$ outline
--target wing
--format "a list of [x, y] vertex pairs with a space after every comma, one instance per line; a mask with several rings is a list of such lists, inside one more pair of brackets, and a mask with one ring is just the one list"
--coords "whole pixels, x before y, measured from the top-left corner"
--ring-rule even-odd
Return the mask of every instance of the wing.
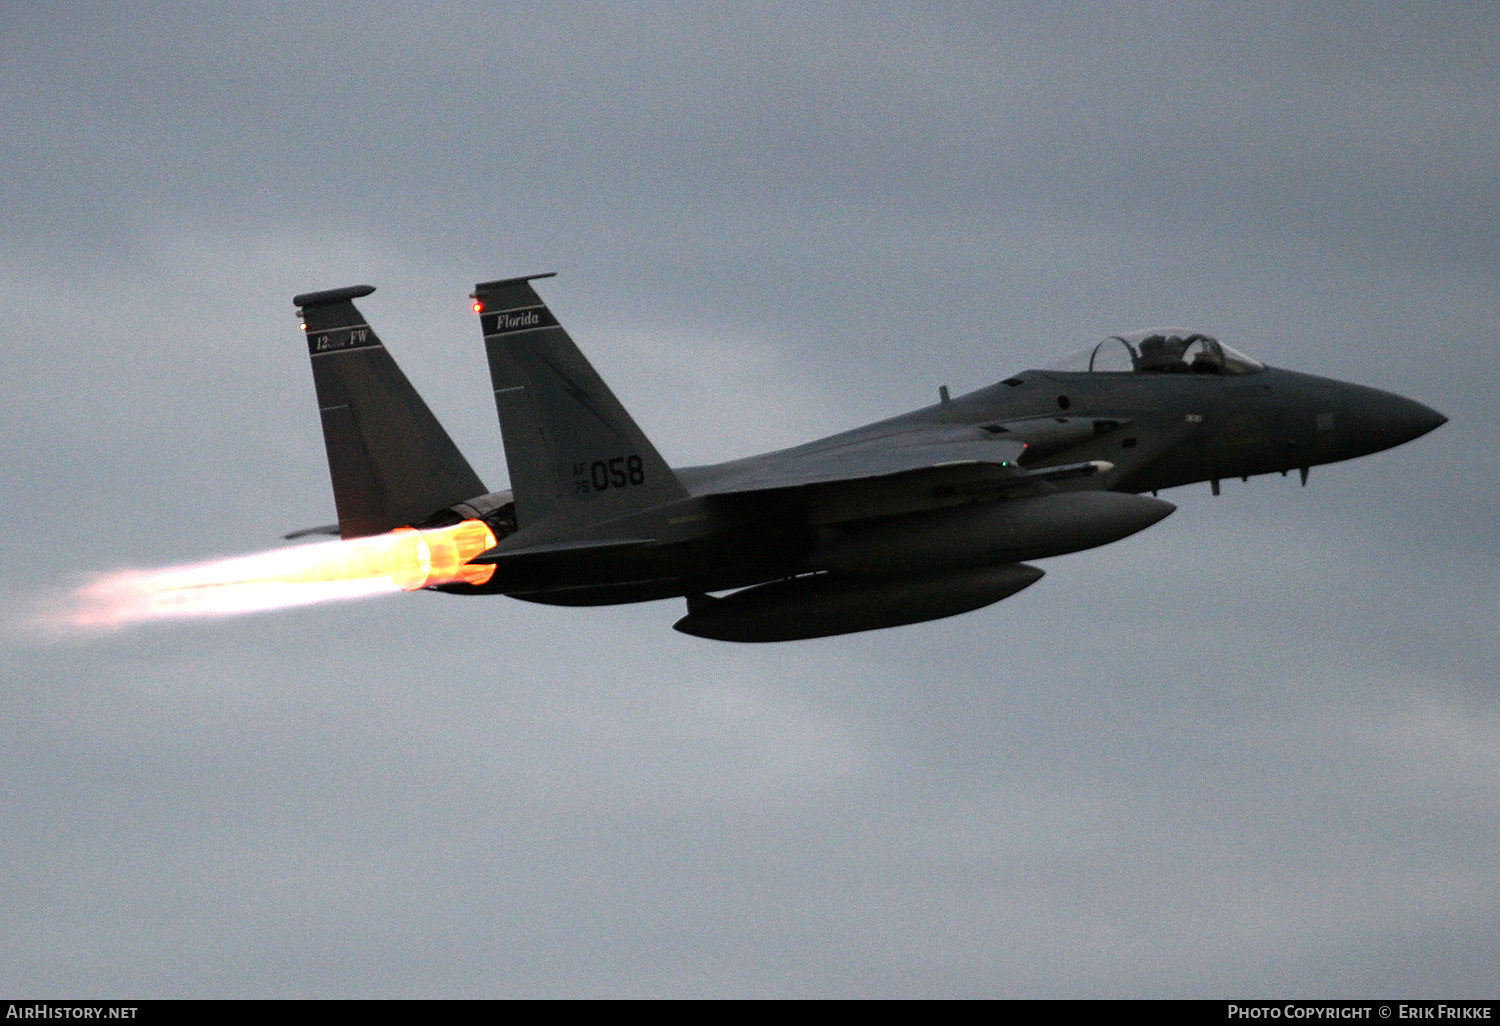
[[985, 477], [1020, 471], [1016, 464], [1026, 445], [1008, 440], [980, 439], [967, 429], [960, 434], [946, 431], [911, 432], [893, 436], [857, 439], [842, 443], [805, 447], [720, 465], [704, 494], [726, 494], [879, 479], [915, 472], [961, 467], [970, 468], [962, 476], [977, 474]]
[[985, 494], [1040, 487], [1044, 482], [1100, 472], [1109, 465], [1093, 462], [1030, 472], [1017, 463], [1027, 445], [971, 426], [926, 425], [881, 432], [857, 431], [791, 449], [709, 467], [689, 468], [679, 472], [693, 494], [733, 502], [772, 500], [806, 505], [811, 523], [829, 524], [909, 512], [967, 501]]

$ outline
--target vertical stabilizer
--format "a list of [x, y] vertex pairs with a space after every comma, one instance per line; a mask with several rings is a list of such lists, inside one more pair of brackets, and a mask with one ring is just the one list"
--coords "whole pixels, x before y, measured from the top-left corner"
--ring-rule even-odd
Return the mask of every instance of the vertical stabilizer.
[[297, 295], [292, 302], [300, 309], [309, 349], [341, 533], [346, 538], [377, 534], [405, 525], [414, 525], [450, 505], [485, 493], [486, 488], [352, 302], [375, 291], [370, 285]]
[[549, 311], [529, 282], [547, 274], [480, 283], [473, 294], [484, 337], [519, 525], [525, 527], [556, 517], [559, 528], [579, 527], [685, 497], [687, 493], [669, 467]]

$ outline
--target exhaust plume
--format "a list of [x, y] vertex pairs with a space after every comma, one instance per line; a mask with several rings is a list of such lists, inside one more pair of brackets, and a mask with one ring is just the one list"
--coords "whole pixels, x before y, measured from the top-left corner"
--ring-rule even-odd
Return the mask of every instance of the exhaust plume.
[[426, 530], [403, 528], [378, 536], [293, 546], [249, 555], [152, 570], [126, 570], [101, 575], [72, 592], [67, 608], [45, 620], [51, 627], [65, 629], [109, 629], [149, 620], [231, 615], [358, 598], [449, 583], [483, 584], [494, 574], [493, 566], [467, 566], [467, 561], [495, 544], [495, 534], [481, 521], [467, 520], [450, 527]]

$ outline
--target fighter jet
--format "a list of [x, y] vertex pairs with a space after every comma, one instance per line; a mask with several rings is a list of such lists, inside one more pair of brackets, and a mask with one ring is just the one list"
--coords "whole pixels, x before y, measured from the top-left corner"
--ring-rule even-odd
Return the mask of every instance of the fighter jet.
[[375, 290], [365, 284], [295, 296], [310, 352], [339, 524], [320, 529], [347, 539], [414, 529], [432, 540], [426, 564], [447, 566], [406, 585], [465, 595], [501, 594], [532, 602], [581, 607], [684, 597], [687, 611], [674, 628], [698, 637], [741, 642], [787, 641], [899, 626], [973, 611], [1035, 584], [1044, 572], [1026, 562], [1100, 546], [1139, 532], [1175, 511], [1157, 492], [1207, 480], [1217, 495], [1221, 479], [1297, 471], [1305, 485], [1310, 467], [1381, 451], [1425, 435], [1447, 419], [1423, 404], [1373, 388], [1266, 366], [1202, 332], [1169, 327], [1112, 336], [1056, 366], [1018, 373], [992, 385], [896, 417], [784, 450], [708, 466], [670, 467], [589, 363], [533, 287], [540, 274], [479, 283], [472, 294], [489, 364], [511, 487], [494, 493], [486, 488], [353, 303]]

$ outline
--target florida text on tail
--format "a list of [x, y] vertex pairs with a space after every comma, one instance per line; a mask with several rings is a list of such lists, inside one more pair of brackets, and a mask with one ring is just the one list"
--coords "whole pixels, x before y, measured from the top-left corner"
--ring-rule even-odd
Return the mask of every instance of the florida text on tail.
[[1391, 393], [1261, 365], [1203, 333], [1171, 328], [1117, 335], [1054, 368], [1026, 371], [980, 390], [895, 417], [786, 450], [709, 466], [671, 468], [582, 353], [533, 286], [544, 274], [482, 282], [473, 291], [512, 488], [489, 493], [353, 303], [375, 291], [367, 285], [297, 295], [314, 372], [341, 536], [350, 538], [415, 527], [473, 526], [489, 548], [465, 558], [474, 573], [445, 576], [435, 589], [463, 594], [504, 594], [534, 602], [581, 606], [685, 597], [688, 609], [676, 629], [703, 637], [743, 641], [793, 640], [915, 623], [984, 607], [1028, 587], [1043, 575], [1027, 562], [1120, 540], [1164, 518], [1176, 507], [1143, 493], [1198, 482], [1288, 472], [1370, 453], [1416, 438], [1444, 422], [1441, 414]]

